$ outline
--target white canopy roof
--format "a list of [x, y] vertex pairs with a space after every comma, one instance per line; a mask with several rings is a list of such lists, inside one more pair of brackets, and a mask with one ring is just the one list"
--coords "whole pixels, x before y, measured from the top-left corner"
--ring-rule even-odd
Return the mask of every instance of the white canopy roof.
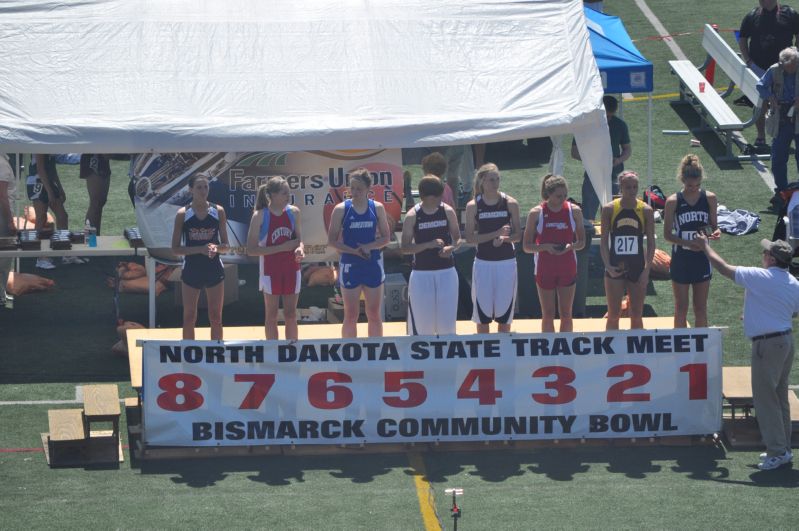
[[[188, 151], [273, 151], [424, 146], [496, 141], [574, 133], [591, 176], [610, 173], [608, 134], [593, 135], [606, 127], [600, 78], [592, 55], [580, 0], [223, 0], [5, 0], [0, 7], [0, 152], [68, 152], [116, 153]], [[602, 198], [604, 186], [596, 188]]]

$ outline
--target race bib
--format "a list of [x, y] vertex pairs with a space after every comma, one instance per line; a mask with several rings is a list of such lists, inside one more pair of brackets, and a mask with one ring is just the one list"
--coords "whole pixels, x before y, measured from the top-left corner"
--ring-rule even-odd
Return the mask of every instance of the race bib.
[[614, 236], [614, 253], [617, 255], [636, 255], [639, 253], [638, 240], [637, 236]]
[[[683, 231], [681, 234], [681, 238], [685, 240], [689, 240], [690, 241], [696, 239], [697, 235], [697, 231]], [[683, 249], [689, 250], [693, 250], [691, 247], [687, 246], [683, 246], [682, 245]]]

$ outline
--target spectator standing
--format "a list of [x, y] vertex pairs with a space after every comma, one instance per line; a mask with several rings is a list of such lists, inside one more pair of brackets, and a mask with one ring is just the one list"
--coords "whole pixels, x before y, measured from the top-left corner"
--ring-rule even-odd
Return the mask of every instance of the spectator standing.
[[423, 175], [433, 175], [439, 178], [442, 182], [444, 189], [442, 196], [442, 201], [454, 209], [457, 208], [454, 192], [458, 187], [460, 182], [456, 173], [445, 179], [447, 175], [448, 165], [447, 159], [439, 152], [433, 152], [423, 158], [421, 162]]
[[[738, 42], [742, 58], [749, 68], [760, 78], [770, 66], [778, 62], [780, 51], [794, 44], [799, 33], [799, 15], [794, 9], [787, 5], [781, 4], [776, 0], [759, 0], [759, 6], [752, 9], [742, 20]], [[757, 151], [768, 153], [768, 145], [765, 138], [765, 104], [763, 112], [756, 122], [757, 137], [754, 146]]]
[[[16, 179], [11, 166], [8, 161], [7, 155], [0, 153], [0, 236], [14, 236], [15, 232], [14, 218], [16, 193]], [[0, 309], [5, 308], [7, 299], [6, 288], [9, 273], [13, 266], [13, 258], [2, 258], [0, 261]]]
[[82, 154], [80, 160], [80, 164], [79, 177], [85, 180], [89, 199], [89, 203], [85, 219], [89, 222], [90, 226], [96, 228], [98, 236], [101, 232], [101, 222], [103, 209], [107, 201], [110, 184], [111, 171], [109, 159], [106, 155], [98, 154]]
[[[632, 154], [631, 143], [627, 124], [615, 115], [618, 109], [618, 102], [615, 97], [607, 95], [602, 98], [605, 107], [611, 144], [612, 156], [611, 189], [614, 196], [619, 194], [619, 189], [616, 179], [619, 174], [624, 171], [624, 163]], [[585, 219], [594, 221], [599, 205], [599, 199], [587, 173], [584, 173], [582, 188], [582, 209]], [[576, 141], [572, 141], [571, 154], [574, 159], [581, 160]]]
[[[786, 189], [788, 184], [787, 168], [790, 146], [792, 142], [799, 148], [799, 123], [796, 119], [797, 103], [799, 80], [799, 52], [795, 47], [791, 46], [782, 50], [779, 54], [779, 62], [769, 67], [757, 85], [758, 92], [764, 100], [768, 100], [772, 113], [778, 114], [778, 128], [771, 147], [771, 169], [773, 174], [777, 192], [772, 199], [772, 204], [781, 206], [780, 192]], [[794, 155], [799, 172], [799, 150]]]
[[[27, 195], [32, 202], [36, 218], [35, 228], [38, 232], [43, 229], [47, 221], [48, 208], [52, 209], [55, 219], [56, 230], [68, 230], [68, 215], [65, 208], [66, 195], [60, 182], [56, 167], [55, 155], [38, 154], [33, 156], [27, 183]], [[55, 265], [49, 257], [39, 257], [36, 263], [36, 267], [42, 269], [54, 269]], [[62, 257], [62, 264], [81, 264], [85, 261], [78, 257]]]
[[794, 253], [789, 243], [782, 240], [771, 241], [762, 239], [762, 267], [742, 267], [728, 264], [710, 246], [707, 238], [700, 234], [697, 240], [713, 265], [720, 273], [745, 289], [743, 315], [744, 334], [752, 340], [751, 361], [751, 374], [753, 397], [759, 429], [766, 448], [758, 465], [759, 470], [772, 470], [792, 462], [791, 441], [792, 430], [788, 395], [789, 391], [788, 382], [794, 355], [792, 320], [799, 310], [799, 281], [790, 274], [789, 267]]

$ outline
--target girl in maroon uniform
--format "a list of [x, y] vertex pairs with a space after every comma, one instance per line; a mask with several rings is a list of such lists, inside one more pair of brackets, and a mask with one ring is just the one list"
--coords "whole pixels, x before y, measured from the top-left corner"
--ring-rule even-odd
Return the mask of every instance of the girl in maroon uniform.
[[500, 174], [496, 164], [488, 163], [480, 167], [476, 172], [474, 198], [466, 204], [465, 221], [465, 239], [477, 247], [472, 276], [473, 320], [476, 324], [477, 333], [488, 333], [490, 321], [498, 321], [498, 332], [510, 332], [517, 291], [517, 270], [515, 244], [520, 240], [521, 234], [518, 201], [500, 191]]
[[289, 204], [291, 197], [287, 181], [282, 177], [272, 177], [266, 184], [259, 187], [257, 194], [255, 209], [248, 232], [247, 245], [248, 255], [258, 256], [260, 269], [259, 286], [264, 295], [265, 309], [265, 329], [266, 339], [278, 339], [278, 312], [282, 296], [286, 339], [297, 340], [298, 334], [296, 311], [301, 282], [300, 263], [304, 256], [304, 248], [301, 238], [301, 221], [299, 208]]
[[546, 175], [542, 182], [541, 194], [544, 202], [532, 208], [528, 216], [523, 241], [524, 252], [535, 253], [535, 270], [536, 282], [542, 313], [542, 332], [554, 332], [554, 321], [556, 305], [560, 316], [560, 332], [571, 332], [573, 328], [572, 306], [576, 285], [577, 276], [575, 251], [582, 249], [585, 243], [585, 233], [581, 208], [567, 201], [568, 190], [566, 181], [562, 176]]

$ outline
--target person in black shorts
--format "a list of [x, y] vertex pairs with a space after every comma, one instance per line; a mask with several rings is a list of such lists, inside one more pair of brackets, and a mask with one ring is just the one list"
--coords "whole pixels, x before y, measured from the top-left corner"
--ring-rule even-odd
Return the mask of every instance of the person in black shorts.
[[664, 213], [664, 238], [672, 244], [672, 257], [670, 269], [675, 303], [674, 328], [687, 328], [687, 317], [689, 298], [689, 290], [693, 289], [694, 327], [707, 327], [707, 303], [712, 272], [710, 262], [696, 238], [701, 233], [712, 239], [717, 239], [721, 236], [717, 224], [717, 199], [715, 195], [702, 189], [704, 170], [697, 156], [689, 153], [681, 161], [677, 171], [677, 178], [682, 184], [681, 191], [670, 196], [666, 201]]
[[[618, 330], [623, 296], [626, 290], [629, 297], [629, 311], [631, 322], [631, 328], [643, 328], [642, 314], [649, 274], [655, 251], [654, 230], [654, 210], [638, 198], [638, 175], [631, 171], [624, 171], [618, 177], [618, 183], [622, 196], [603, 206], [601, 216], [601, 240], [600, 251], [605, 267], [605, 289], [608, 307], [606, 330]], [[646, 251], [643, 247], [644, 235], [647, 240]]]
[[86, 219], [92, 227], [96, 228], [98, 236], [101, 232], [101, 225], [102, 213], [108, 197], [110, 183], [111, 171], [109, 159], [106, 155], [98, 154], [82, 154], [80, 160], [80, 166], [79, 177], [86, 180], [86, 185], [89, 198], [89, 203], [86, 215]]
[[[60, 182], [56, 167], [55, 155], [37, 154], [32, 156], [32, 161], [26, 187], [28, 197], [32, 202], [36, 218], [35, 229], [40, 233], [47, 223], [47, 215], [48, 209], [52, 209], [55, 219], [56, 229], [63, 230], [68, 229], [68, 215], [65, 208], [66, 195]], [[39, 257], [36, 263], [36, 267], [42, 269], [52, 269], [56, 267], [49, 257]], [[62, 262], [67, 264], [72, 263], [84, 263], [79, 257], [63, 257]]]
[[202, 289], [206, 291], [208, 315], [212, 340], [223, 340], [222, 311], [224, 295], [224, 270], [219, 254], [228, 251], [228, 237], [226, 229], [226, 216], [223, 207], [208, 202], [209, 180], [205, 175], [195, 175], [189, 178], [189, 187], [192, 197], [191, 203], [187, 206], [179, 209], [176, 215], [172, 239], [172, 250], [175, 254], [184, 256], [182, 275], [183, 331], [183, 339], [194, 339], [199, 297]]

